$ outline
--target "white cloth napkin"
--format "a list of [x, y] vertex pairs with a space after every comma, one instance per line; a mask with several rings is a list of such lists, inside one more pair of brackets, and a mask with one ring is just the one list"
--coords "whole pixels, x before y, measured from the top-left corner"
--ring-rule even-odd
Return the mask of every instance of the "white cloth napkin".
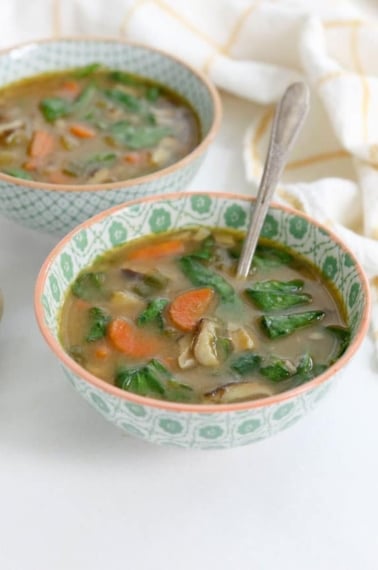
[[[4, 45], [35, 36], [84, 33], [88, 34], [119, 35], [169, 51], [203, 70], [221, 88], [261, 104], [261, 110], [246, 131], [244, 149], [246, 176], [256, 188], [260, 178], [274, 106], [288, 84], [303, 78], [311, 88], [311, 111], [275, 198], [305, 211], [339, 234], [355, 252], [369, 276], [373, 298], [372, 331], [378, 347], [378, 21], [360, 14], [361, 0], [352, 4], [344, 0], [109, 0], [36, 0], [31, 3], [13, 0], [2, 8], [3, 22], [8, 20], [0, 41]], [[29, 26], [33, 17], [36, 25]]]

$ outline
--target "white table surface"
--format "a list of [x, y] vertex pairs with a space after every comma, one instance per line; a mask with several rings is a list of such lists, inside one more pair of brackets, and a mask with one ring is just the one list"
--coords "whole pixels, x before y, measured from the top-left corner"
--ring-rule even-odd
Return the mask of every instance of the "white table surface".
[[[22, 228], [4, 219], [0, 219], [0, 282], [5, 298], [5, 313], [0, 328], [0, 570], [195, 570], [276, 570], [378, 570], [378, 374], [372, 341], [368, 337], [348, 369], [347, 375], [313, 413], [286, 431], [270, 439], [246, 447], [222, 451], [183, 450], [157, 447], [127, 436], [104, 419], [73, 391], [39, 333], [33, 314], [33, 285], [42, 261], [57, 240]], [[226, 96], [223, 129], [191, 187], [195, 189], [216, 189], [247, 192], [241, 156], [242, 132], [255, 111], [252, 105]]]

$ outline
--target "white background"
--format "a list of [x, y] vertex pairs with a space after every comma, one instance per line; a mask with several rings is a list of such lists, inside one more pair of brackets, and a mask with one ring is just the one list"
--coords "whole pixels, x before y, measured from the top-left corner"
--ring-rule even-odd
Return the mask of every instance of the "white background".
[[[0, 282], [5, 298], [5, 314], [0, 326], [0, 570], [227, 570], [378, 570], [378, 369], [372, 341], [368, 337], [348, 369], [346, 375], [317, 410], [284, 433], [250, 446], [226, 451], [203, 451], [160, 448], [129, 437], [105, 420], [73, 391], [37, 330], [32, 307], [34, 283], [40, 266], [56, 240], [0, 219]], [[249, 193], [243, 171], [241, 142], [243, 133], [255, 110], [251, 104], [224, 95], [225, 114], [221, 133], [191, 187], [198, 190], [215, 189]]]

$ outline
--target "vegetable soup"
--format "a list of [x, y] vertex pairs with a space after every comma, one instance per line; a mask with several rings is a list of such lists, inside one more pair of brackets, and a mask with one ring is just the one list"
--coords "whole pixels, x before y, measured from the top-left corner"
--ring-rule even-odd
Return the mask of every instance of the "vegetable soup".
[[115, 182], [130, 179], [151, 173], [175, 163], [192, 151], [199, 143], [201, 137], [198, 118], [189, 103], [180, 96], [167, 88], [144, 78], [121, 71], [108, 70], [95, 63], [86, 67], [73, 70], [54, 72], [25, 79], [0, 89], [0, 172], [20, 178], [58, 184], [98, 184]]
[[244, 235], [234, 230], [197, 227], [134, 240], [103, 255], [89, 268], [79, 274], [72, 286], [63, 306], [60, 324], [60, 337], [65, 350], [79, 363], [94, 375], [125, 390], [154, 398], [197, 403], [229, 403], [266, 397], [296, 387], [320, 374], [339, 358], [348, 346], [350, 334], [345, 321], [343, 307], [337, 292], [307, 260], [276, 244], [263, 240], [259, 243], [248, 278], [244, 281], [236, 279], [236, 268]]

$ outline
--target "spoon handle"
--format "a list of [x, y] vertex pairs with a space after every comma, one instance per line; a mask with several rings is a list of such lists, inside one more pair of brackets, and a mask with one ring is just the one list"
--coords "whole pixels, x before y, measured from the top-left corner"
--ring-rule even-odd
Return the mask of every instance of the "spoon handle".
[[267, 155], [263, 173], [255, 204], [254, 210], [248, 232], [244, 242], [237, 270], [237, 278], [246, 278], [249, 272], [251, 264], [263, 223], [265, 219], [270, 202], [277, 184], [287, 161], [288, 156], [307, 114], [309, 106], [309, 91], [307, 85], [302, 82], [296, 82], [288, 87], [280, 101], [274, 116]]

